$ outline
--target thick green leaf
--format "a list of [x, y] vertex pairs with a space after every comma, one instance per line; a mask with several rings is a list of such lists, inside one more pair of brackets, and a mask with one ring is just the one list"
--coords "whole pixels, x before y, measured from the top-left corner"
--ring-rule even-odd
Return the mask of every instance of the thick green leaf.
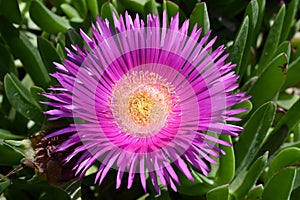
[[[259, 34], [264, 17], [265, 10], [266, 0], [257, 0], [258, 6], [259, 7], [258, 16], [257, 22], [254, 32], [254, 38], [257, 38], [258, 33]], [[255, 42], [257, 41], [255, 40], [252, 41]], [[255, 44], [254, 42], [254, 47], [255, 45]]]
[[76, 22], [80, 23], [84, 21], [83, 20], [79, 14], [76, 9], [69, 4], [65, 3], [61, 4], [60, 6], [62, 10], [72, 22]]
[[300, 123], [297, 123], [299, 124], [295, 126], [293, 130], [294, 136], [294, 141], [300, 142]]
[[1, 59], [0, 66], [0, 80], [4, 80], [3, 79], [7, 72], [8, 73], [12, 72], [16, 74], [17, 74], [17, 70], [14, 64], [14, 60], [12, 55], [7, 47], [1, 44], [0, 45], [0, 61]]
[[16, 24], [19, 24], [21, 21], [21, 14], [19, 9], [18, 2], [17, 0], [0, 0], [0, 16], [1, 14], [5, 16], [12, 22]]
[[265, 151], [269, 150], [271, 155], [278, 150], [287, 137], [289, 132], [292, 131], [295, 126], [299, 124], [300, 118], [300, 111], [299, 113], [300, 107], [300, 98], [286, 113], [280, 120], [276, 125], [272, 132], [270, 133], [269, 137], [261, 149], [259, 155], [263, 154]]
[[97, 0], [87, 0], [87, 5], [90, 12], [94, 21], [96, 20], [98, 15], [99, 15], [98, 3]]
[[268, 157], [273, 157], [275, 153], [279, 150], [282, 145], [287, 138], [288, 136], [288, 127], [285, 125], [284, 125], [279, 128], [272, 131], [257, 154], [257, 157], [268, 151], [270, 156]]
[[114, 24], [113, 21], [113, 14], [115, 14], [118, 19], [119, 17], [119, 15], [117, 11], [114, 6], [110, 3], [107, 2], [102, 5], [100, 15], [102, 19], [108, 18], [107, 19], [109, 20], [110, 24]]
[[[24, 82], [19, 80], [17, 76], [13, 74], [7, 74], [5, 77], [4, 82], [4, 86], [5, 90], [11, 89], [9, 90], [14, 90], [14, 88], [18, 88], [23, 94], [23, 95], [27, 100], [33, 102], [31, 103], [35, 103], [32, 101], [34, 100], [30, 94], [28, 90], [25, 86]], [[37, 107], [40, 105], [36, 104]], [[11, 85], [12, 82], [14, 86]], [[12, 88], [7, 88], [7, 87], [11, 87]], [[8, 91], [9, 92], [8, 90], [6, 93], [6, 95]], [[9, 97], [8, 98], [9, 100]]]
[[291, 54], [291, 43], [289, 41], [285, 41], [281, 43], [274, 54], [275, 55], [279, 55], [281, 53], [285, 53], [287, 54], [288, 62]]
[[288, 168], [286, 168], [280, 171], [276, 174], [267, 182], [264, 190], [262, 195], [263, 199], [282, 200], [288, 200], [292, 191], [293, 186], [296, 175], [296, 168], [292, 167]]
[[240, 71], [243, 71], [244, 73], [244, 69], [241, 70], [241, 65], [244, 53], [244, 51], [247, 39], [246, 41], [245, 37], [246, 39], [248, 35], [249, 21], [249, 19], [247, 15], [244, 19], [239, 31], [234, 41], [235, 41], [234, 44], [231, 49], [229, 60], [236, 64], [238, 66], [235, 68], [237, 74], [241, 75]]
[[191, 172], [194, 179], [194, 182], [192, 182], [186, 178], [187, 177], [180, 172], [177, 173], [177, 174], [181, 184], [180, 187], [177, 188], [179, 193], [186, 195], [193, 196], [199, 196], [204, 195], [215, 186], [213, 186], [213, 181], [210, 179], [201, 174], [200, 173], [200, 172], [192, 170]]
[[281, 107], [287, 110], [289, 110], [292, 106], [292, 105], [298, 101], [300, 97], [299, 96], [299, 95], [294, 94], [290, 94], [283, 92], [279, 95], [278, 101], [277, 99], [277, 104]]
[[200, 196], [204, 195], [210, 190], [213, 188], [215, 188], [211, 185], [209, 185], [205, 183], [199, 183], [195, 184], [187, 185], [186, 184], [181, 182], [181, 186], [177, 188], [179, 193], [191, 196]]
[[65, 59], [66, 57], [66, 51], [65, 51], [63, 46], [61, 44], [57, 44], [56, 49], [57, 52], [61, 60]]
[[[167, 24], [169, 23], [170, 19], [174, 16], [179, 12], [179, 19], [181, 24], [186, 18], [186, 15], [184, 13], [179, 7], [176, 3], [172, 2], [173, 1], [164, 0], [163, 3], [163, 8], [166, 12], [167, 19], [166, 19]], [[192, 28], [191, 24], [189, 27], [190, 31]]]
[[17, 151], [16, 150], [13, 146], [7, 143], [3, 140], [0, 140], [0, 153], [1, 157], [0, 162], [0, 166], [11, 166], [15, 165], [20, 164], [20, 161], [24, 156], [21, 152]]
[[156, 14], [157, 16], [158, 12], [158, 7], [159, 3], [158, 5], [155, 0], [150, 0], [145, 4], [144, 9], [144, 15], [151, 13], [152, 14]]
[[4, 86], [7, 97], [12, 106], [21, 114], [28, 119], [30, 119], [40, 124], [42, 123], [44, 117], [42, 113], [38, 104], [36, 104], [34, 100], [30, 94], [27, 88], [24, 87], [14, 74], [8, 75], [10, 74], [7, 74], [4, 79]]
[[67, 17], [71, 19], [74, 18], [81, 18], [76, 9], [69, 4], [65, 3], [61, 4], [60, 6], [62, 10], [67, 16]]
[[56, 72], [57, 71], [53, 63], [54, 62], [61, 62], [61, 60], [56, 50], [49, 41], [42, 37], [38, 36], [37, 41], [38, 45], [38, 49], [45, 65], [47, 67], [47, 71], [50, 73]]
[[71, 4], [72, 2], [72, 4], [76, 9], [82, 18], [85, 18], [87, 14], [88, 8], [87, 9], [87, 4], [86, 0], [72, 0]]
[[207, 192], [206, 197], [207, 200], [229, 200], [229, 185], [221, 185], [223, 186], [216, 187], [211, 190]]
[[281, 68], [282, 72], [285, 72], [286, 74], [286, 65], [288, 64], [289, 58], [288, 53], [284, 52], [282, 53], [280, 53], [275, 57], [271, 60], [269, 64], [266, 68], [270, 68], [268, 67], [272, 66]]
[[178, 5], [171, 1], [164, 0], [163, 5], [163, 9], [166, 10], [166, 15], [169, 17], [173, 16], [178, 13], [180, 9]]
[[249, 90], [249, 95], [252, 96], [251, 100], [253, 104], [253, 110], [254, 110], [264, 103], [271, 100], [277, 95], [285, 80], [286, 74], [286, 65], [288, 61], [287, 55], [285, 53], [281, 53], [272, 60], [265, 70]]
[[285, 125], [287, 126], [289, 131], [292, 131], [295, 126], [299, 123], [300, 119], [300, 111], [299, 113], [300, 107], [300, 99], [295, 103], [293, 105], [281, 119], [276, 126], [274, 130], [276, 130], [280, 128], [281, 126]]
[[268, 130], [271, 126], [275, 116], [276, 106], [273, 102], [268, 102], [263, 105], [254, 112], [244, 127], [244, 132], [240, 136], [238, 142], [234, 145], [237, 172], [243, 169], [248, 167], [252, 162], [259, 150], [267, 134]]
[[71, 27], [68, 21], [64, 18], [55, 14], [48, 9], [42, 2], [38, 1], [33, 1], [31, 2], [30, 11], [30, 16], [33, 21], [43, 30], [47, 32], [55, 34], [59, 32], [65, 32]]
[[23, 64], [26, 71], [30, 74], [31, 78], [34, 82], [36, 84], [44, 88], [47, 88], [50, 82], [50, 77], [43, 63], [39, 53], [37, 49], [32, 45], [28, 38], [24, 33], [20, 32], [20, 33], [4, 18], [0, 17], [1, 22], [0, 25], [0, 30], [4, 38], [13, 52], [16, 57], [20, 58]]
[[[66, 34], [61, 32], [59, 33], [58, 33], [55, 39], [56, 44], [56, 48], [58, 45], [62, 45], [60, 46], [63, 47], [67, 46], [65, 42], [66, 40]], [[72, 27], [71, 29], [73, 29]], [[68, 30], [70, 30], [69, 28]]]
[[255, 28], [257, 24], [259, 16], [259, 4], [257, 0], [252, 0], [248, 5], [245, 12], [245, 16], [248, 16], [249, 17], [250, 29], [249, 27], [250, 33], [251, 35], [251, 33]]
[[201, 34], [202, 36], [206, 34], [210, 29], [210, 24], [209, 17], [207, 9], [206, 3], [197, 3], [190, 16], [190, 27], [192, 27], [197, 23], [199, 29], [200, 27], [202, 28], [202, 32]]
[[31, 145], [31, 140], [29, 139], [25, 139], [21, 140], [4, 140], [1, 142], [7, 146], [11, 147], [14, 151], [19, 152], [24, 157], [29, 158], [33, 158], [34, 154], [33, 156], [34, 152], [33, 149]]
[[17, 135], [11, 133], [10, 131], [2, 129], [0, 129], [0, 139], [21, 139], [25, 137]]
[[300, 188], [300, 169], [298, 166], [297, 170], [294, 184], [293, 188], [294, 190], [298, 188], [299, 190]]
[[30, 74], [26, 74], [21, 81], [22, 84], [25, 88], [29, 88], [34, 85], [34, 84], [30, 76], [28, 75]]
[[248, 171], [245, 169], [240, 173], [238, 175], [233, 181], [230, 186], [230, 193], [238, 199], [244, 198], [245, 196], [254, 185], [262, 173], [266, 166], [268, 157], [268, 153], [266, 152], [263, 156], [259, 157], [251, 166]]
[[299, 73], [300, 75], [300, 57], [297, 58], [297, 59], [292, 62], [288, 65], [287, 76], [286, 80], [282, 88], [283, 89], [285, 89], [294, 85], [300, 82]]
[[[216, 175], [215, 180], [215, 184], [220, 185], [230, 183], [234, 176], [235, 172], [235, 160], [234, 151], [232, 146], [224, 146], [223, 145], [222, 150], [225, 151], [226, 155], [221, 156], [219, 159], [219, 168]], [[232, 143], [231, 138], [229, 135], [221, 134], [223, 135], [220, 135], [219, 139]]]
[[282, 145], [281, 149], [287, 149], [285, 148], [295, 147], [300, 148], [300, 141], [297, 140], [296, 142], [286, 143]]
[[[125, 13], [127, 11], [121, 3], [118, 3], [123, 0], [112, 0], [111, 2], [118, 12], [119, 13]], [[100, 2], [98, 1], [99, 8], [101, 8], [102, 4], [106, 2], [108, 0], [101, 0]], [[104, 2], [101, 2], [102, 1]]]
[[[249, 65], [249, 61], [251, 57], [253, 57], [251, 50], [251, 49], [253, 45], [253, 41], [256, 37], [254, 30], [257, 25], [257, 23], [259, 15], [259, 6], [257, 1], [255, 0], [254, 0], [249, 3], [245, 12], [244, 23], [246, 19], [248, 16], [249, 22], [249, 23], [246, 30], [245, 31], [246, 25], [242, 24], [242, 25], [235, 41], [235, 45], [239, 45], [238, 46], [241, 51], [242, 52], [235, 52], [240, 56], [234, 59], [239, 59], [238, 62], [232, 62], [237, 64], [236, 73], [240, 76], [239, 81], [241, 81], [247, 68]], [[233, 55], [232, 58], [234, 58]]]
[[269, 62], [272, 58], [276, 50], [280, 40], [280, 36], [282, 32], [282, 28], [284, 20], [285, 14], [285, 5], [283, 5], [277, 15], [267, 37], [261, 56], [259, 61], [258, 70], [258, 74], [260, 74], [265, 70], [268, 65]]
[[277, 155], [276, 155], [270, 164], [267, 172], [264, 177], [266, 182], [268, 180], [269, 180], [272, 175], [276, 172], [282, 168], [290, 166], [299, 161], [300, 161], [300, 148], [295, 147], [292, 147], [281, 150]]
[[144, 8], [145, 4], [150, 0], [120, 0], [119, 3], [121, 3], [126, 10], [131, 10], [135, 12], [142, 13], [144, 12]]
[[292, 0], [289, 4], [287, 8], [287, 10], [284, 21], [280, 41], [284, 41], [288, 37], [291, 27], [295, 21], [295, 17], [298, 9], [298, 6], [299, 0]]
[[247, 195], [245, 200], [262, 200], [262, 196], [263, 190], [264, 189], [262, 185], [258, 185], [251, 189]]

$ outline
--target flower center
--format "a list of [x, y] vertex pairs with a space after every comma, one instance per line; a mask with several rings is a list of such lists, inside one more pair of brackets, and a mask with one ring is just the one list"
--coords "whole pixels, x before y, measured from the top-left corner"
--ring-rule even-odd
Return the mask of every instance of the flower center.
[[122, 131], [123, 131], [127, 134], [139, 136], [148, 136], [156, 133], [165, 126], [167, 125], [169, 115], [177, 103], [173, 90], [169, 84], [160, 76], [158, 74], [140, 71], [141, 72], [133, 72], [125, 76], [115, 84], [112, 90], [112, 97], [109, 104], [116, 123]]
[[138, 91], [133, 94], [133, 95], [129, 97], [129, 110], [130, 116], [134, 123], [135, 123], [139, 126], [145, 126], [149, 124], [150, 122], [150, 117], [151, 111], [156, 102], [153, 98], [151, 94], [146, 90], [138, 90]]

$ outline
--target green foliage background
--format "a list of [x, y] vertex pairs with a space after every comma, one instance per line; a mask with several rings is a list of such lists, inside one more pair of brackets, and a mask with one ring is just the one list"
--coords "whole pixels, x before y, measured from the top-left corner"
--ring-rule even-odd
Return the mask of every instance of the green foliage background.
[[[85, 0], [0, 0], [0, 175], [0, 199], [14, 200], [19, 199], [96, 199], [193, 199], [224, 200], [245, 199], [249, 200], [260, 199], [281, 200], [290, 199], [295, 200], [300, 199], [300, 99], [300, 35], [299, 0], [281, 1], [254, 0], [250, 1], [242, 0], [169, 0]], [[126, 10], [133, 16], [138, 12], [145, 20], [147, 13], [154, 13], [161, 16], [164, 9], [169, 19], [179, 11], [181, 23], [189, 18], [191, 27], [196, 23], [206, 32], [212, 29], [212, 34], [218, 36], [216, 47], [221, 44], [225, 44], [230, 55], [228, 60], [237, 64], [236, 72], [239, 76], [240, 90], [248, 93], [253, 98], [236, 107], [249, 107], [249, 112], [240, 116], [243, 120], [239, 123], [245, 129], [238, 139], [222, 135], [222, 139], [234, 142], [232, 147], [221, 147], [228, 153], [218, 160], [219, 166], [212, 166], [212, 171], [207, 178], [194, 170], [195, 183], [191, 183], [181, 175], [181, 183], [177, 193], [167, 188], [162, 188], [162, 195], [158, 197], [149, 183], [146, 195], [137, 181], [132, 189], [128, 190], [125, 183], [119, 190], [115, 190], [115, 177], [113, 171], [101, 186], [93, 185], [96, 166], [80, 181], [72, 181], [49, 184], [30, 162], [34, 157], [34, 148], [38, 138], [35, 133], [46, 133], [58, 127], [64, 126], [64, 121], [49, 123], [43, 113], [48, 108], [38, 102], [48, 100], [39, 95], [56, 82], [49, 74], [56, 71], [52, 62], [62, 62], [66, 55], [64, 47], [69, 47], [73, 44], [84, 45], [78, 33], [80, 28], [90, 34], [90, 25], [98, 16], [112, 20], [112, 12], [118, 16]]]

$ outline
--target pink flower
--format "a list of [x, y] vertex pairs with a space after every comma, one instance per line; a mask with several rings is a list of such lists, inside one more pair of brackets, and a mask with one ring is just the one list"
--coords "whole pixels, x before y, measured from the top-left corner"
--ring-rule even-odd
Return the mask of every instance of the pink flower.
[[75, 122], [68, 127], [54, 132], [49, 137], [65, 134], [69, 134], [70, 138], [59, 147], [58, 151], [70, 148], [76, 148], [67, 158], [66, 163], [81, 155], [74, 168], [75, 172], [82, 177], [85, 173], [97, 160], [101, 163], [94, 182], [100, 185], [110, 169], [117, 169], [117, 189], [121, 184], [124, 173], [128, 173], [128, 189], [132, 186], [134, 177], [139, 176], [142, 185], [146, 192], [146, 177], [148, 173], [152, 183], [159, 194], [159, 182], [165, 186], [169, 185], [176, 192], [176, 184], [180, 184], [178, 177], [174, 169], [178, 168], [189, 180], [194, 181], [189, 168], [194, 167], [205, 175], [209, 174], [210, 168], [209, 163], [217, 164], [213, 158], [225, 153], [216, 144], [231, 146], [231, 144], [212, 135], [228, 134], [236, 137], [243, 128], [227, 123], [240, 120], [232, 115], [243, 112], [247, 109], [228, 109], [247, 99], [243, 93], [232, 93], [238, 86], [237, 77], [232, 70], [236, 65], [224, 62], [228, 55], [222, 55], [225, 49], [223, 45], [213, 51], [212, 46], [216, 39], [208, 40], [210, 32], [200, 39], [201, 30], [195, 26], [188, 37], [189, 20], [185, 21], [180, 28], [178, 15], [172, 18], [169, 27], [166, 21], [166, 14], [164, 13], [161, 26], [158, 16], [148, 15], [146, 24], [138, 16], [133, 20], [126, 12], [125, 19], [121, 15], [119, 20], [115, 18], [114, 22], [115, 32], [109, 22], [98, 19], [97, 23], [92, 26], [93, 34], [91, 38], [81, 31], [82, 37], [86, 44], [86, 49], [81, 49], [74, 45], [74, 52], [68, 50], [68, 57], [63, 64], [55, 63], [59, 72], [52, 75], [59, 81], [59, 86], [53, 88], [51, 93], [45, 94], [51, 101], [46, 103], [54, 108], [45, 113], [51, 115], [51, 120], [62, 118], [73, 118]]

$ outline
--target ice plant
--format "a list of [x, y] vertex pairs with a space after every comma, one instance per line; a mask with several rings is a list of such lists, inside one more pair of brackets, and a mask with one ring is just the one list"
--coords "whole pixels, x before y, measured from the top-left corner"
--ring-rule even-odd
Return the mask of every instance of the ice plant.
[[234, 105], [245, 100], [244, 93], [232, 93], [238, 86], [237, 77], [232, 70], [236, 65], [224, 62], [228, 55], [223, 55], [224, 45], [212, 51], [212, 46], [217, 38], [209, 40], [210, 32], [201, 38], [201, 31], [196, 24], [188, 35], [189, 20], [186, 20], [180, 28], [178, 15], [172, 18], [169, 25], [164, 12], [161, 24], [158, 16], [147, 15], [147, 23], [140, 19], [138, 14], [134, 21], [127, 13], [118, 19], [114, 16], [114, 25], [110, 24], [108, 20], [97, 19], [96, 25], [92, 25], [92, 37], [87, 36], [83, 31], [81, 35], [87, 45], [82, 50], [77, 46], [73, 46], [74, 51], [68, 50], [68, 57], [63, 64], [56, 63], [58, 72], [53, 75], [60, 84], [51, 89], [53, 91], [44, 95], [52, 100], [45, 103], [53, 107], [45, 113], [51, 115], [50, 120], [61, 118], [73, 118], [74, 122], [70, 126], [52, 133], [49, 137], [65, 134], [69, 134], [70, 138], [60, 145], [58, 151], [74, 148], [73, 152], [69, 154], [65, 161], [69, 162], [80, 155], [74, 166], [77, 175], [84, 176], [85, 172], [98, 160], [101, 164], [96, 175], [95, 183], [101, 184], [110, 169], [117, 169], [116, 187], [120, 187], [124, 173], [128, 178], [128, 189], [132, 186], [135, 176], [139, 178], [146, 192], [146, 179], [147, 175], [158, 192], [160, 192], [159, 185], [169, 186], [176, 191], [176, 185], [180, 184], [175, 167], [192, 182], [191, 167], [196, 168], [206, 176], [210, 170], [210, 163], [216, 164], [214, 158], [224, 153], [220, 146], [232, 144], [217, 138], [221, 134], [237, 135], [243, 128], [227, 123], [231, 121], [239, 121], [234, 115], [242, 112], [246, 109], [229, 109]]

